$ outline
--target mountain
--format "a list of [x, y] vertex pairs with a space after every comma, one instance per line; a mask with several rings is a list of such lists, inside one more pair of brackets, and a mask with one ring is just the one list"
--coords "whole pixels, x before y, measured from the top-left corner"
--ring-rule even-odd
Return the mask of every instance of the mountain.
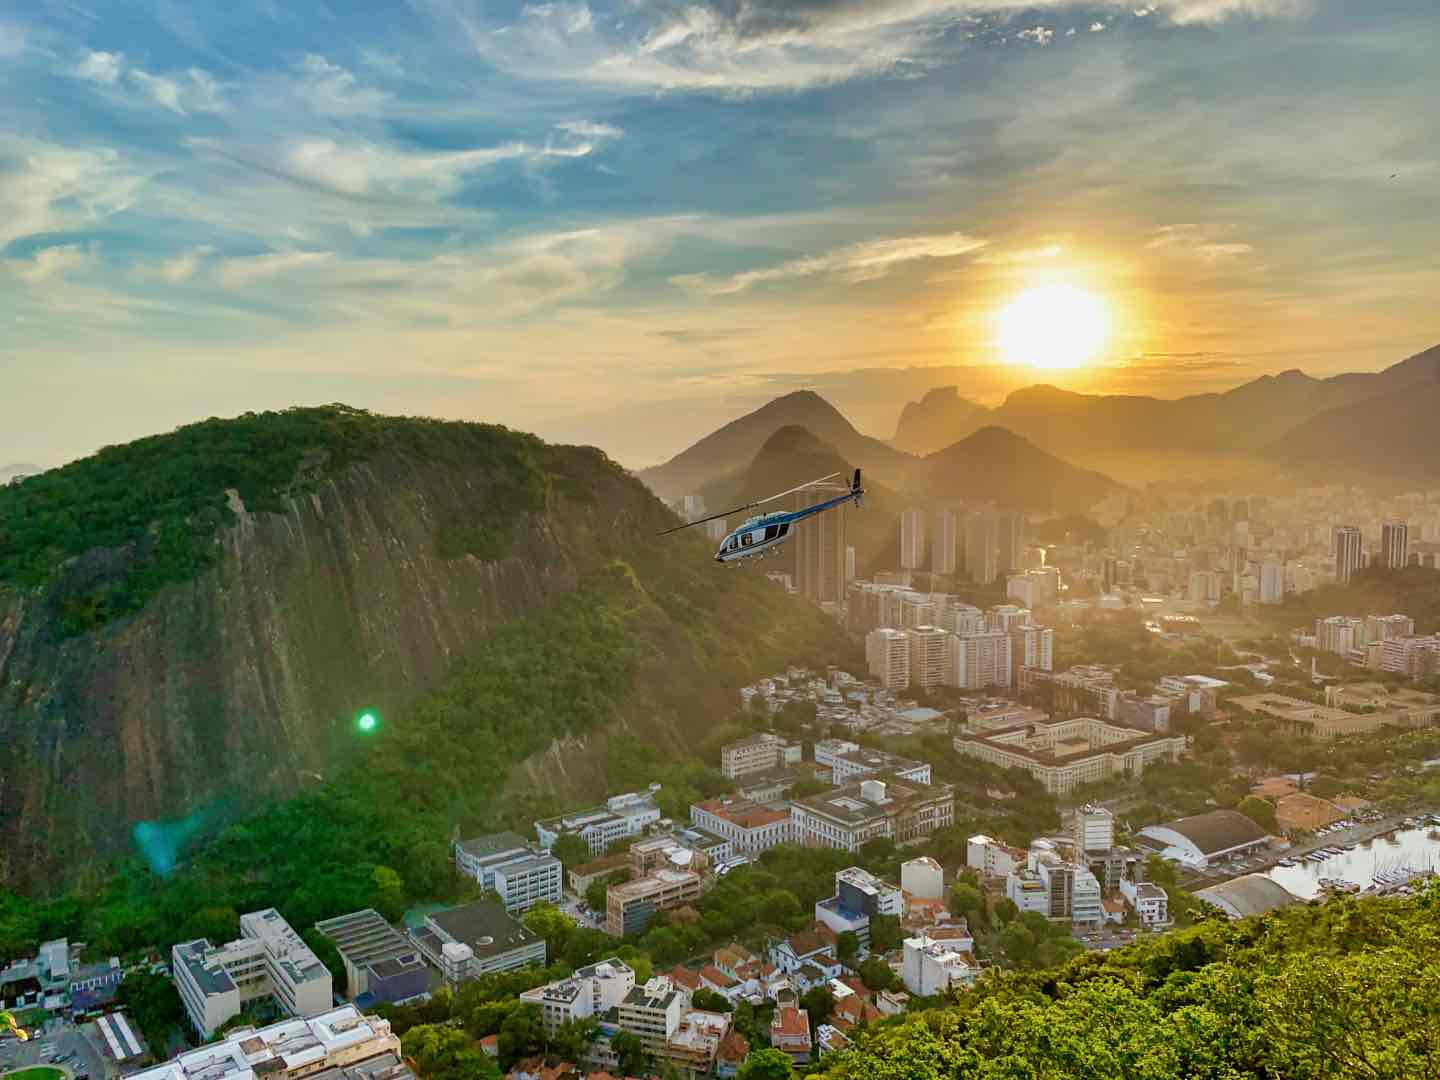
[[1027, 439], [1000, 427], [986, 426], [968, 437], [922, 460], [923, 491], [930, 500], [956, 500], [971, 503], [993, 502], [1000, 508], [1022, 510], [1034, 513], [1082, 513], [1107, 496], [1123, 489], [1121, 485], [1102, 474], [1073, 466], [1041, 450]]
[[720, 479], [738, 473], [748, 467], [762, 447], [780, 428], [793, 427], [805, 429], [859, 467], [891, 479], [906, 475], [917, 459], [857, 431], [839, 411], [813, 391], [797, 391], [776, 399], [711, 433], [663, 464], [638, 473], [641, 480], [665, 499], [698, 492]]
[[971, 433], [984, 419], [989, 410], [961, 397], [957, 385], [931, 388], [918, 402], [910, 402], [903, 408], [891, 445], [910, 454], [925, 455], [943, 448]]
[[[340, 406], [212, 420], [122, 446], [0, 490], [0, 844], [0, 885], [51, 885], [126, 851], [132, 835], [158, 870], [174, 864], [176, 842], [204, 822], [246, 813], [306, 784], [323, 784], [296, 820], [335, 820], [330, 843], [367, 845], [353, 863], [390, 865], [421, 895], [430, 874], [412, 860], [442, 864], [449, 826], [490, 827], [502, 817], [603, 795], [607, 737], [629, 731], [654, 753], [676, 755], [732, 711], [736, 683], [805, 655], [846, 649], [831, 623], [809, 606], [792, 604], [760, 574], [728, 574], [721, 590], [705, 543], [693, 536], [655, 538], [675, 517], [638, 482], [594, 448], [556, 446], [495, 426], [381, 417]], [[359, 748], [353, 720], [362, 709], [382, 717], [379, 733]], [[297, 825], [287, 817], [273, 826], [298, 851]], [[256, 874], [278, 853], [243, 859]], [[422, 810], [427, 828], [411, 835]]]
[[1353, 482], [1370, 486], [1401, 487], [1413, 484], [1432, 485], [1440, 480], [1440, 463], [1434, 455], [1433, 427], [1440, 410], [1440, 374], [1430, 380], [1380, 396], [1325, 411], [1292, 429], [1265, 449], [1264, 455], [1302, 478], [1319, 482]]
[[1423, 385], [1440, 376], [1439, 345], [1375, 373], [1349, 373], [1319, 380], [1296, 370], [1260, 377], [1226, 392], [1167, 399], [1129, 395], [1088, 395], [1041, 384], [1012, 392], [1001, 405], [971, 421], [1007, 428], [1053, 454], [1137, 479], [1168, 478], [1203, 471], [1216, 475], [1258, 462], [1261, 451], [1290, 430], [1327, 411]]
[[[847, 484], [856, 466], [834, 447], [804, 428], [791, 425], [777, 430], [764, 444], [745, 470], [715, 482], [703, 491], [707, 507], [716, 512], [801, 485], [836, 472]], [[904, 497], [879, 481], [865, 475], [865, 506], [859, 509], [845, 508], [848, 543], [856, 548], [857, 564], [862, 573], [880, 557], [892, 541], [898, 544], [897, 519], [906, 504]], [[770, 510], [790, 507], [789, 500], [759, 509]]]

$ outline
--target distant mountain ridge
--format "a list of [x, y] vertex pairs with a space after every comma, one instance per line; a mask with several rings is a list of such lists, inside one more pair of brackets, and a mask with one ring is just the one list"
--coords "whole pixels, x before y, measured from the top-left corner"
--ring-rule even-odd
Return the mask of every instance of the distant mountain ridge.
[[958, 386], [943, 386], [930, 389], [918, 402], [909, 402], [902, 411], [891, 445], [908, 453], [924, 455], [943, 448], [984, 420], [989, 410], [960, 396]]
[[917, 460], [875, 438], [861, 434], [834, 406], [813, 391], [798, 391], [782, 396], [716, 430], [661, 465], [639, 472], [638, 477], [660, 496], [670, 498], [701, 491], [720, 478], [739, 473], [748, 468], [762, 446], [782, 428], [795, 427], [806, 430], [855, 465], [891, 477], [905, 474]]
[[1074, 466], [1044, 451], [1020, 435], [1001, 427], [986, 426], [960, 441], [923, 459], [923, 486], [916, 485], [932, 501], [956, 500], [968, 503], [994, 503], [997, 507], [1043, 514], [1082, 513], [1107, 496], [1124, 489], [1121, 484], [1100, 473]]

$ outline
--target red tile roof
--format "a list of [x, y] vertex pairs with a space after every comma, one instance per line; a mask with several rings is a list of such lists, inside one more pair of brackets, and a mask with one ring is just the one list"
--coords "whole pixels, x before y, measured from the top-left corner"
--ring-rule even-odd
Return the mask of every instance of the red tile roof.
[[802, 1036], [809, 1037], [809, 1024], [808, 1015], [805, 1010], [789, 1006], [783, 1006], [776, 1009], [771, 1025], [772, 1030], [784, 1036], [797, 1037]]
[[673, 982], [691, 991], [698, 989], [701, 985], [701, 974], [678, 964], [674, 969], [667, 973]]

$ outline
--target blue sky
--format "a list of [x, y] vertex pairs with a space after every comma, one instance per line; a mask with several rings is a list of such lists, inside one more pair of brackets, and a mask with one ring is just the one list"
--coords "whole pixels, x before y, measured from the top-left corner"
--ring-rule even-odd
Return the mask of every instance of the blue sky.
[[994, 311], [1033, 283], [1068, 282], [1105, 299], [1112, 328], [1104, 354], [1084, 371], [1040, 376], [1081, 388], [1171, 395], [1226, 387], [1267, 371], [1373, 369], [1436, 342], [1433, 298], [1440, 294], [1440, 68], [1433, 56], [1440, 14], [1432, 0], [1177, 0], [1157, 5], [976, 0], [777, 0], [340, 4], [132, 2], [93, 5], [41, 2], [0, 7], [0, 460], [48, 463], [203, 416], [319, 401], [506, 422], [553, 438], [598, 443], [631, 465], [652, 462], [742, 409], [799, 384], [826, 391], [866, 429], [888, 436], [903, 400], [940, 381], [987, 402], [1036, 377], [995, 346]]

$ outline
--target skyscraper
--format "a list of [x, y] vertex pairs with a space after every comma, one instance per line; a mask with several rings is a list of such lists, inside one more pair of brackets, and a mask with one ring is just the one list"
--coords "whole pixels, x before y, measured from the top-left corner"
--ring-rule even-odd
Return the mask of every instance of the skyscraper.
[[1387, 522], [1382, 525], [1381, 540], [1380, 564], [1390, 568], [1402, 568], [1408, 564], [1408, 525], [1403, 522]]
[[944, 681], [947, 669], [949, 633], [935, 626], [920, 626], [906, 631], [910, 648], [909, 672], [911, 685], [926, 688], [941, 685]]
[[910, 640], [904, 631], [892, 628], [878, 628], [866, 635], [866, 657], [870, 673], [878, 678], [885, 689], [905, 689], [910, 685], [910, 665], [911, 651]]
[[998, 577], [1023, 568], [1024, 534], [1024, 516], [1017, 512], [1002, 512], [997, 515], [997, 559], [996, 572]]
[[931, 545], [931, 570], [937, 574], [952, 575], [956, 572], [958, 564], [959, 532], [959, 520], [955, 511], [941, 510], [934, 515]]
[[1335, 573], [1336, 582], [1341, 584], [1348, 583], [1355, 572], [1363, 566], [1362, 555], [1362, 532], [1357, 526], [1338, 526], [1334, 533]]
[[994, 583], [998, 575], [998, 521], [994, 513], [981, 511], [969, 514], [965, 522], [964, 553], [966, 575], [974, 582], [982, 584]]
[[919, 508], [909, 508], [902, 512], [900, 520], [900, 564], [903, 569], [920, 569], [925, 565], [926, 547], [926, 512]]
[[1284, 601], [1285, 563], [1279, 558], [1267, 558], [1260, 564], [1258, 588], [1258, 602], [1262, 604], [1280, 604]]
[[[815, 604], [842, 604], [846, 597], [846, 528], [848, 508], [843, 506], [814, 517], [793, 527], [797, 534], [790, 544], [794, 551], [794, 581], [797, 592]], [[793, 508], [798, 509], [814, 501], [814, 489], [796, 494]]]

